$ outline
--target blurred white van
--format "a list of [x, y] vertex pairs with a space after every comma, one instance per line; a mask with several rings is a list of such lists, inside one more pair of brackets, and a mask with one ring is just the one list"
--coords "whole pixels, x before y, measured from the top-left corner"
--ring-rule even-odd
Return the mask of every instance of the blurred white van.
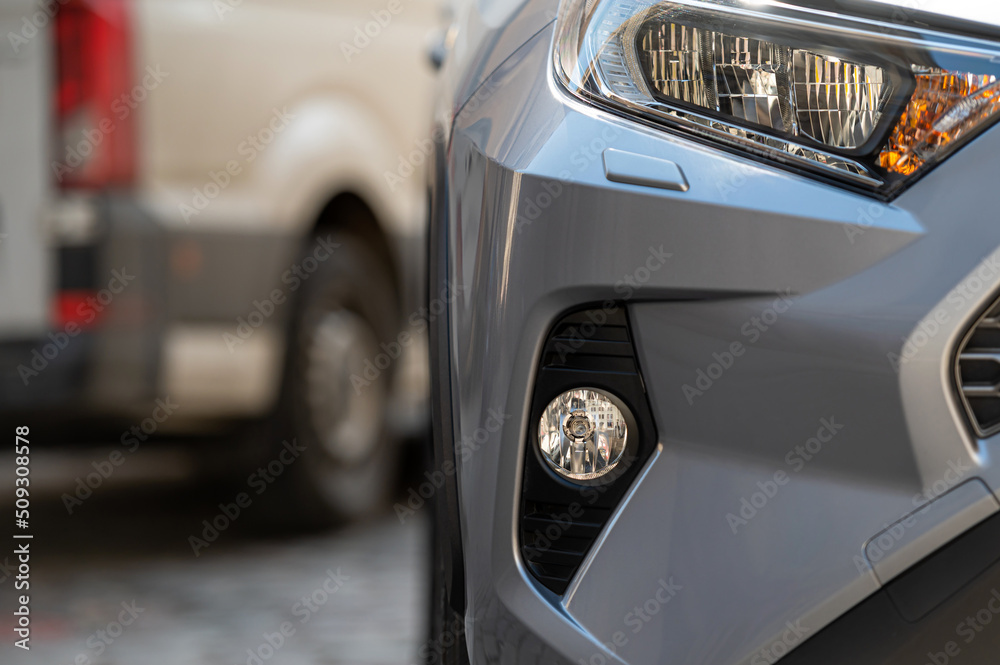
[[320, 0], [0, 0], [0, 333], [0, 412], [27, 423], [117, 418], [121, 422], [154, 422], [158, 431], [204, 431], [242, 422], [267, 423], [276, 454], [285, 439], [308, 449], [294, 475], [300, 503], [323, 514], [349, 518], [366, 512], [384, 496], [392, 470], [391, 441], [424, 426], [427, 400], [423, 259], [426, 198], [423, 171], [433, 69], [427, 47], [444, 18], [437, 0], [336, 1]]

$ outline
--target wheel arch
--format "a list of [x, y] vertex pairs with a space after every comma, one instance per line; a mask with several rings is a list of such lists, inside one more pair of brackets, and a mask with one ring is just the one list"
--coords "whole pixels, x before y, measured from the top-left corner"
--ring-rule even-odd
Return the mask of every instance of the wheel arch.
[[363, 241], [369, 248], [375, 252], [383, 263], [381, 267], [387, 270], [393, 285], [397, 298], [401, 296], [401, 262], [398, 249], [384, 223], [373, 208], [363, 196], [349, 189], [344, 189], [330, 195], [320, 207], [306, 233], [304, 242], [309, 242], [312, 237], [333, 231], [349, 233]]

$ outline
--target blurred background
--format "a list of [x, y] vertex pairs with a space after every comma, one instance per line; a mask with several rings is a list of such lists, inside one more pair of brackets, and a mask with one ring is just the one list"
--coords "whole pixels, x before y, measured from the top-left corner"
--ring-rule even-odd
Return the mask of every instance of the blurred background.
[[[0, 0], [0, 381], [0, 425], [10, 438], [25, 431], [30, 451], [30, 517], [10, 530], [31, 535], [31, 652], [0, 644], [0, 662], [88, 665], [139, 663], [420, 663], [426, 625], [429, 514], [420, 498], [428, 421], [427, 325], [437, 310], [425, 287], [426, 166], [435, 148], [429, 134], [436, 66], [444, 50], [450, 9], [436, 0]], [[11, 636], [16, 564], [6, 547], [0, 553], [0, 588]], [[15, 453], [0, 458], [0, 503], [11, 516], [15, 507]]]

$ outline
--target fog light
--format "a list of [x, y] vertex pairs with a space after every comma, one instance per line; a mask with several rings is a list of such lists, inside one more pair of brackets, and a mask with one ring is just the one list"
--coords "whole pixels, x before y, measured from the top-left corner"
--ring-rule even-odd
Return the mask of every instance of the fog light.
[[539, 423], [538, 440], [542, 456], [552, 469], [565, 478], [572, 481], [592, 480], [605, 475], [617, 466], [621, 460], [626, 447], [627, 427], [624, 415], [607, 394], [597, 390], [584, 388], [564, 392], [551, 402], [544, 411]]

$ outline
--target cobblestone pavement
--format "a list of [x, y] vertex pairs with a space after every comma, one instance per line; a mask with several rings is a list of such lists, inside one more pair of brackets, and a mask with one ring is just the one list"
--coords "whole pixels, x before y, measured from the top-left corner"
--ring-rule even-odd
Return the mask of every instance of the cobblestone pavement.
[[[427, 522], [420, 514], [402, 525], [391, 512], [370, 523], [312, 536], [265, 537], [236, 522], [195, 558], [186, 538], [200, 531], [202, 520], [217, 515], [219, 499], [197, 485], [173, 483], [104, 489], [69, 516], [57, 493], [32, 506], [34, 537], [31, 579], [32, 647], [30, 653], [13, 647], [13, 578], [0, 569], [4, 641], [0, 648], [0, 663], [39, 665], [230, 665], [413, 664], [425, 631]], [[47, 478], [46, 484], [59, 486], [58, 478]], [[10, 549], [0, 550], [0, 566]], [[72, 485], [72, 473], [63, 484]]]

